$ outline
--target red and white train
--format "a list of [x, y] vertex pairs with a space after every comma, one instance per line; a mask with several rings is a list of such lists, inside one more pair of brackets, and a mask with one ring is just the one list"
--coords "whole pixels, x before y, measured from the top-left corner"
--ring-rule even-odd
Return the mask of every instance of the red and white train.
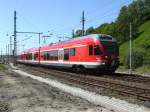
[[38, 48], [34, 48], [23, 51], [18, 53], [18, 56], [17, 61], [20, 63], [36, 64], [52, 66], [60, 67], [68, 67], [72, 68], [76, 70], [90, 69], [94, 69], [100, 71], [106, 71], [113, 72], [118, 68], [119, 64], [119, 53], [118, 46], [116, 40], [112, 37], [108, 35], [100, 34], [91, 34], [93, 35], [88, 35], [80, 37], [74, 38], [70, 40], [64, 42], [54, 43], [56, 44], [51, 44]]

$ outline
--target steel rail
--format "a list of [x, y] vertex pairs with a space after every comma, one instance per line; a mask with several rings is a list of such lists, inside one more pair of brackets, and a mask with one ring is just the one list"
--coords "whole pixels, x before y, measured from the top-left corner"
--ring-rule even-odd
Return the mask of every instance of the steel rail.
[[114, 91], [118, 92], [119, 95], [132, 96], [136, 96], [137, 99], [144, 101], [150, 101], [150, 87], [149, 89], [150, 85], [149, 87], [145, 87], [147, 86], [145, 83], [144, 86], [140, 86], [144, 84], [137, 84], [131, 83], [132, 84], [126, 83], [124, 82], [126, 81], [118, 81], [111, 79], [112, 80], [99, 79], [101, 78], [97, 79], [96, 79], [73, 73], [69, 73], [55, 70], [51, 70], [40, 68], [30, 67], [30, 69], [34, 70], [34, 71], [46, 74], [51, 75], [58, 78], [65, 79], [65, 80], [73, 82], [79, 84], [86, 85], [86, 86], [102, 88], [110, 90], [113, 92]]

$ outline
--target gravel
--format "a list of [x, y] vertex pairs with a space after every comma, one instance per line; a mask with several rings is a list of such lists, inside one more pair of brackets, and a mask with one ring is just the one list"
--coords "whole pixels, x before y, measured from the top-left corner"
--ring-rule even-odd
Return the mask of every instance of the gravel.
[[[98, 112], [102, 109], [101, 107], [97, 105], [97, 106], [85, 100], [78, 97], [73, 96], [68, 93], [65, 93], [55, 88], [51, 87], [48, 85], [37, 81], [30, 78], [25, 77], [18, 75], [14, 73], [2, 72], [0, 72], [0, 112], [10, 112], [8, 111], [15, 112], [60, 112]], [[105, 108], [104, 110], [103, 108], [103, 112], [106, 112]]]

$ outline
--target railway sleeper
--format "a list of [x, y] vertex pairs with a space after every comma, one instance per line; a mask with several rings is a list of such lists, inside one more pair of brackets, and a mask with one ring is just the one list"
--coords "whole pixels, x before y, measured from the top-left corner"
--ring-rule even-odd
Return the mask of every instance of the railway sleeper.
[[143, 96], [139, 95], [141, 96], [136, 98], [143, 101], [146, 101], [150, 102], [150, 97], [149, 96], [145, 96], [141, 95]]
[[142, 95], [136, 93], [132, 91], [133, 92], [129, 91], [120, 91], [120, 95], [134, 96], [138, 97], [136, 98], [143, 101], [150, 101], [150, 96]]
[[137, 94], [135, 92], [126, 90], [124, 91], [117, 89], [116, 91], [120, 92], [120, 95], [133, 96], [137, 96]]

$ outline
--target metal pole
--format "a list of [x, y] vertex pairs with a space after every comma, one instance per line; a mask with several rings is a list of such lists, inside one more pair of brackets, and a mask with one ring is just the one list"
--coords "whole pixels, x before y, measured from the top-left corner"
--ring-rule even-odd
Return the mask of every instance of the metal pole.
[[[40, 64], [40, 37], [42, 33], [39, 33], [39, 32], [18, 32], [18, 31], [14, 30], [14, 39], [16, 37], [16, 33], [30, 33], [30, 34], [38, 34], [39, 35], [39, 64]], [[14, 45], [15, 45], [15, 41], [14, 41]], [[14, 53], [15, 53], [15, 50], [14, 50]], [[15, 28], [14, 28], [15, 29]], [[16, 61], [17, 62], [17, 61]], [[17, 64], [17, 63], [16, 64]]]
[[82, 25], [82, 34], [84, 37], [84, 31], [85, 33], [84, 29], [85, 19], [84, 12], [83, 10], [82, 17], [82, 21], [81, 19]]
[[23, 52], [24, 50], [25, 45], [23, 43], [22, 48], [23, 46]]
[[72, 38], [74, 38], [74, 30], [72, 30]]
[[12, 61], [12, 37], [10, 35], [10, 61]]
[[46, 41], [45, 37], [43, 37], [44, 39], [44, 43], [45, 45]]
[[6, 53], [5, 58], [7, 64], [7, 43], [6, 45]]
[[40, 64], [40, 57], [41, 59], [40, 52], [40, 34], [42, 33], [39, 33], [39, 66]]
[[1, 59], [2, 57], [2, 48], [1, 50]]
[[14, 11], [14, 66], [17, 66], [17, 37], [16, 32], [17, 34], [16, 27], [16, 11]]
[[9, 51], [10, 53], [9, 48], [9, 43], [8, 45], [8, 64], [10, 61], [10, 56]]
[[3, 64], [3, 53], [1, 48], [1, 61]]
[[130, 22], [130, 70], [129, 71], [131, 75], [132, 73], [132, 26]]

